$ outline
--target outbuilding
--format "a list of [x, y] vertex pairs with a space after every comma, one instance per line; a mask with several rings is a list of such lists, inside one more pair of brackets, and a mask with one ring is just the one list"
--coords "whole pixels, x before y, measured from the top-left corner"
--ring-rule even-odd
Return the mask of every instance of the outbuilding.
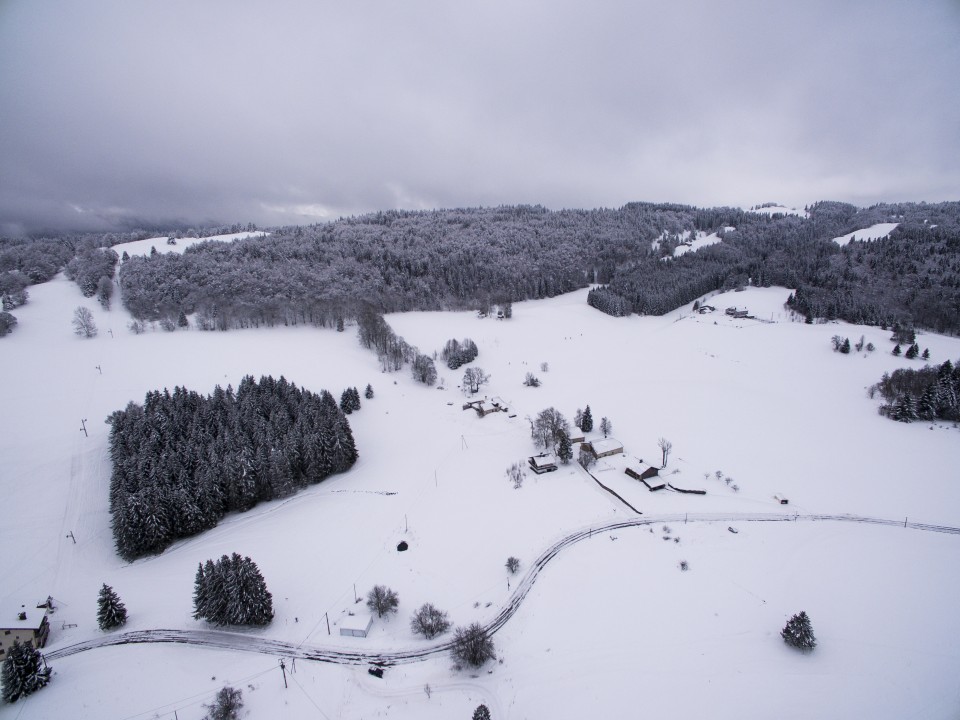
[[5, 607], [0, 616], [0, 659], [4, 658], [12, 646], [16, 642], [36, 648], [43, 648], [49, 633], [48, 606], [45, 604], [37, 607], [29, 607], [25, 605]]
[[341, 619], [340, 624], [340, 635], [366, 638], [372, 626], [373, 619], [371, 613], [361, 612], [360, 613], [350, 614]]
[[637, 469], [630, 467], [625, 468], [625, 474], [635, 479], [639, 480], [651, 491], [657, 491], [666, 488], [666, 483], [658, 477], [659, 469], [651, 465], [647, 465]]

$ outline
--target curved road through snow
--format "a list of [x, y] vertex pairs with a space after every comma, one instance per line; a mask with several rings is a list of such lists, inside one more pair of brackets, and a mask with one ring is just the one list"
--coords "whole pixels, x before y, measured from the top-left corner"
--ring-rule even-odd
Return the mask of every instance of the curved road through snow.
[[[156, 629], [125, 632], [92, 639], [53, 650], [46, 655], [47, 659], [54, 660], [90, 650], [109, 646], [148, 643], [174, 643], [283, 656], [338, 664], [357, 665], [373, 664], [390, 665], [416, 662], [449, 652], [452, 642], [447, 641], [405, 650], [366, 651], [309, 646], [227, 631], [200, 630]], [[730, 514], [705, 514], [646, 516], [587, 527], [567, 535], [549, 547], [537, 558], [515, 589], [508, 602], [484, 628], [491, 635], [503, 627], [517, 611], [543, 570], [563, 549], [589, 538], [595, 534], [668, 522], [767, 522], [830, 521], [903, 527], [917, 530], [960, 535], [960, 527], [944, 526], [850, 515], [808, 514], [761, 514], [734, 513]]]

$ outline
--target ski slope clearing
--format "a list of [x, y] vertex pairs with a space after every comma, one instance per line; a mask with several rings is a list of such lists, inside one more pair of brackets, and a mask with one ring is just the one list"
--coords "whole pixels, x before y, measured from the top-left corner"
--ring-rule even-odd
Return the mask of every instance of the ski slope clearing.
[[[276, 656], [182, 645], [127, 645], [92, 650], [51, 660], [55, 675], [49, 687], [12, 706], [0, 707], [2, 718], [203, 717], [203, 705], [227, 682], [243, 690], [250, 717], [466, 717], [483, 701], [496, 717], [635, 717], [638, 707], [679, 717], [852, 717], [954, 717], [960, 693], [960, 656], [951, 644], [960, 631], [955, 605], [960, 537], [899, 527], [825, 522], [683, 522], [684, 515], [755, 513], [848, 514], [958, 526], [960, 446], [955, 426], [894, 423], [879, 416], [864, 389], [893, 368], [920, 365], [889, 354], [889, 332], [841, 324], [807, 325], [790, 321], [784, 288], [752, 288], [707, 299], [719, 312], [701, 315], [684, 308], [660, 317], [611, 318], [586, 306], [584, 292], [515, 305], [512, 320], [480, 319], [473, 313], [405, 313], [386, 318], [398, 335], [430, 354], [451, 338], [476, 340], [480, 353], [474, 363], [492, 376], [480, 392], [510, 409], [483, 417], [461, 408], [467, 398], [456, 388], [465, 371], [438, 366], [443, 389], [414, 384], [408, 371], [383, 375], [373, 354], [359, 347], [354, 331], [297, 327], [221, 332], [128, 333], [123, 309], [106, 312], [62, 278], [33, 288], [16, 333], [3, 340], [0, 363], [9, 381], [0, 388], [5, 519], [0, 526], [0, 604], [29, 603], [52, 595], [57, 603], [47, 652], [104, 637], [95, 624], [97, 590], [104, 581], [116, 589], [131, 614], [121, 633], [164, 629], [193, 633], [214, 629], [191, 618], [196, 563], [235, 551], [255, 559], [274, 597], [275, 619], [266, 629], [230, 631], [277, 648]], [[376, 396], [350, 417], [361, 459], [351, 471], [293, 496], [226, 517], [214, 530], [178, 542], [161, 555], [127, 564], [113, 554], [108, 509], [107, 414], [155, 389], [180, 385], [205, 393], [248, 375], [279, 374], [312, 390], [373, 386]], [[417, 653], [435, 645], [410, 633], [409, 616], [426, 601], [448, 612], [454, 624], [491, 623], [512, 609], [494, 636], [499, 659], [476, 672], [456, 671], [444, 655], [388, 668], [383, 680], [369, 676], [364, 665], [297, 660], [295, 675], [284, 647], [322, 648], [332, 653]], [[569, 418], [589, 403], [596, 423], [607, 416], [625, 453], [603, 459], [591, 472], [643, 513], [639, 517], [572, 463], [513, 487], [504, 470], [534, 453], [527, 418], [552, 405]], [[386, 584], [400, 594], [398, 616], [375, 622], [368, 638], [340, 637], [337, 625], [374, 584]], [[623, 471], [641, 461], [661, 465], [658, 437], [670, 438], [674, 449], [661, 476], [676, 487], [707, 490], [705, 496], [649, 491]], [[676, 520], [592, 533], [553, 556], [515, 608], [510, 601], [543, 555], [576, 530], [670, 515]], [[803, 608], [821, 644], [809, 656], [790, 651], [778, 637], [784, 622]], [[90, 341], [73, 336], [69, 318], [77, 305], [90, 307], [101, 333]], [[960, 357], [960, 340], [921, 334], [933, 362]], [[829, 344], [835, 333], [874, 342], [878, 352], [840, 356]], [[749, 309], [750, 319], [723, 315], [727, 306]], [[516, 576], [503, 567], [511, 554], [522, 563]], [[538, 389], [522, 385], [528, 371], [542, 380]], [[285, 656], [288, 689], [278, 667]]]
[[769, 215], [796, 215], [802, 217], [807, 217], [807, 211], [795, 208], [789, 208], [785, 206], [777, 204], [771, 204], [752, 208], [746, 211], [756, 214]]
[[691, 237], [688, 230], [687, 234], [683, 241], [674, 250], [673, 257], [678, 257], [688, 252], [694, 252], [704, 247], [722, 242], [722, 239], [715, 233], [708, 234], [701, 231], [697, 231], [695, 237]]
[[843, 246], [854, 240], [865, 241], [870, 241], [880, 239], [886, 237], [897, 227], [899, 223], [881, 223], [865, 228], [832, 239], [839, 245]]
[[268, 233], [243, 231], [241, 232], [200, 238], [196, 237], [190, 237], [174, 238], [174, 244], [169, 244], [170, 236], [160, 236], [116, 245], [112, 248], [121, 257], [125, 251], [130, 256], [148, 256], [154, 248], [159, 253], [173, 253], [182, 254], [187, 248], [202, 242], [232, 242], [252, 237], [265, 237]]

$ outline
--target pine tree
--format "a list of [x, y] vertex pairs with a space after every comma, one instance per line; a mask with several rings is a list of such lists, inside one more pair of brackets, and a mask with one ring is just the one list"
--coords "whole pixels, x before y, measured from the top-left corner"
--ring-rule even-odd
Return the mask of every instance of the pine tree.
[[812, 628], [810, 620], [805, 611], [801, 611], [790, 619], [781, 632], [781, 636], [788, 645], [804, 650], [812, 650], [817, 644]]
[[896, 344], [892, 352], [893, 356], [900, 356], [902, 352], [902, 349], [900, 344]]
[[930, 353], [928, 348], [925, 348], [922, 354], [922, 359], [926, 361], [930, 359]]
[[557, 451], [557, 455], [563, 464], [569, 463], [573, 456], [573, 449], [571, 441], [568, 434], [563, 433], [560, 438]]
[[353, 410], [350, 393], [350, 389], [345, 389], [342, 394], [339, 405], [340, 410], [345, 414], [350, 414]]
[[372, 387], [369, 383], [366, 387], [365, 394], [365, 398], [368, 399], [372, 399], [374, 396], [374, 392]]
[[845, 338], [840, 348], [840, 352], [843, 354], [849, 354], [851, 349], [851, 345], [849, 339], [850, 338]]
[[919, 349], [917, 344], [911, 344], [908, 348], [904, 356], [908, 359], [915, 359], [919, 353]]
[[39, 650], [14, 640], [13, 645], [7, 652], [0, 669], [0, 683], [2, 683], [2, 697], [5, 702], [12, 703], [44, 687], [50, 680], [52, 669], [46, 665]]
[[487, 706], [481, 703], [475, 710], [472, 716], [472, 720], [491, 720], [491, 715], [489, 710]]
[[103, 584], [99, 594], [97, 619], [101, 630], [108, 630], [124, 625], [127, 619], [127, 611], [116, 592], [108, 584]]
[[593, 420], [591, 410], [589, 405], [587, 405], [584, 410], [582, 419], [581, 428], [583, 432], [587, 433], [593, 431]]
[[268, 624], [273, 617], [272, 597], [256, 564], [250, 558], [234, 553], [230, 556], [223, 555], [216, 563], [209, 561], [197, 571], [194, 596], [194, 617], [221, 625], [253, 625], [260, 626]]
[[918, 419], [917, 409], [916, 404], [912, 396], [905, 392], [903, 395], [899, 396], [890, 411], [890, 417], [895, 420], [903, 422], [911, 422]]

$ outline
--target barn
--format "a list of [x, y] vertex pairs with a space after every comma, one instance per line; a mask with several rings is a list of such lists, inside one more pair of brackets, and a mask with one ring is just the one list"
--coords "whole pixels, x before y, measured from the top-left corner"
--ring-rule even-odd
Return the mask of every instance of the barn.
[[606, 438], [597, 439], [585, 444], [590, 450], [596, 458], [600, 458], [623, 453], [623, 445], [617, 440], [611, 437]]
[[666, 488], [666, 483], [658, 477], [659, 469], [653, 466], [647, 465], [637, 469], [628, 466], [625, 470], [625, 474], [644, 483], [650, 491], [656, 491]]
[[373, 619], [370, 613], [361, 612], [361, 613], [348, 615], [340, 621], [340, 635], [366, 638], [372, 626]]

